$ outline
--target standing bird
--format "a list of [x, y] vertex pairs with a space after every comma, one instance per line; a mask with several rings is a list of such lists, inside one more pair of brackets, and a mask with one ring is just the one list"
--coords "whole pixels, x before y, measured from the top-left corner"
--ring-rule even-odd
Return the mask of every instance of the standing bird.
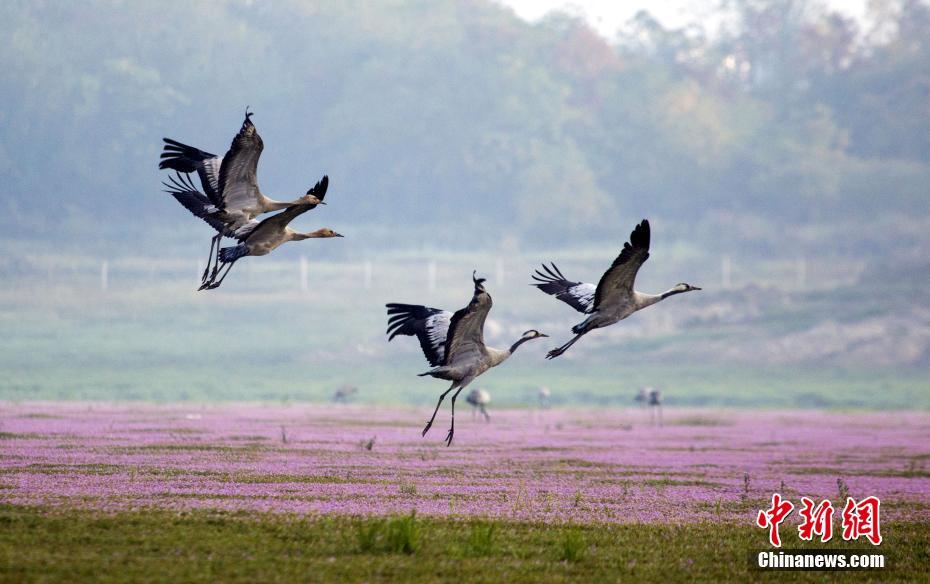
[[[322, 228], [312, 232], [302, 233], [292, 229], [288, 225], [293, 219], [315, 207], [315, 205], [294, 205], [282, 212], [259, 222], [245, 233], [237, 233], [236, 238], [241, 242], [237, 245], [220, 249], [219, 256], [220, 264], [215, 275], [201, 285], [200, 289], [213, 289], [220, 286], [236, 261], [247, 256], [259, 256], [266, 255], [284, 243], [291, 241], [298, 241], [310, 238], [330, 238], [343, 236], [329, 228]], [[216, 274], [222, 274], [217, 282]], [[221, 271], [225, 267], [225, 272]]]
[[[197, 171], [209, 205], [203, 205], [203, 201], [197, 201], [190, 204], [175, 196], [186, 208], [209, 223], [206, 216], [221, 221], [231, 233], [247, 225], [260, 214], [289, 208], [294, 205], [315, 205], [322, 203], [312, 195], [312, 189], [307, 194], [292, 201], [284, 202], [271, 199], [262, 194], [257, 183], [257, 162], [263, 150], [263, 142], [250, 118], [254, 114], [247, 109], [242, 126], [223, 158], [168, 138], [163, 138], [165, 144], [159, 165], [159, 169], [170, 169], [187, 174]], [[213, 269], [211, 279], [216, 277], [218, 267], [220, 242], [222, 236], [227, 234], [218, 229], [218, 234], [212, 238], [208, 262], [202, 278], [205, 283], [212, 263]], [[214, 247], [217, 255], [214, 259]]]
[[648, 395], [648, 404], [650, 407], [650, 418], [653, 424], [655, 424], [657, 419], [659, 428], [663, 425], [662, 420], [662, 398], [661, 391], [653, 388], [649, 388]]
[[332, 397], [332, 401], [336, 403], [347, 403], [351, 397], [358, 393], [358, 387], [346, 384], [340, 387], [335, 391]]
[[587, 333], [613, 324], [628, 317], [634, 313], [673, 295], [702, 289], [686, 283], [680, 283], [664, 293], [656, 295], [643, 293], [633, 290], [634, 280], [639, 269], [649, 256], [650, 228], [648, 220], [644, 219], [632, 232], [630, 238], [609, 269], [604, 273], [596, 287], [592, 284], [567, 280], [553, 262], [550, 267], [543, 264], [544, 272], [537, 269], [532, 279], [537, 280], [532, 285], [568, 304], [578, 311], [589, 315], [584, 321], [572, 328], [573, 338], [563, 345], [547, 353], [547, 359], [552, 359], [560, 355]]
[[540, 386], [537, 393], [539, 405], [542, 409], [548, 409], [550, 405], [551, 392], [549, 388], [545, 386]]
[[446, 440], [447, 446], [451, 445], [454, 433], [454, 408], [456, 398], [463, 388], [489, 369], [500, 364], [510, 357], [517, 348], [527, 341], [549, 336], [532, 329], [527, 331], [507, 349], [497, 349], [485, 346], [483, 332], [486, 318], [492, 306], [492, 301], [483, 284], [485, 279], [476, 277], [473, 272], [474, 294], [468, 306], [459, 310], [453, 314], [444, 310], [418, 305], [391, 303], [386, 305], [389, 318], [387, 332], [390, 342], [396, 335], [417, 336], [426, 360], [435, 368], [419, 375], [452, 381], [451, 386], [440, 396], [433, 414], [422, 432], [424, 436], [429, 430], [444, 399], [449, 392], [456, 390], [452, 397], [452, 421]]
[[482, 413], [486, 421], [489, 422], [490, 418], [486, 410], [486, 406], [490, 403], [491, 399], [489, 392], [482, 388], [477, 388], [472, 390], [467, 394], [466, 401], [473, 406], [473, 419], [478, 409]]

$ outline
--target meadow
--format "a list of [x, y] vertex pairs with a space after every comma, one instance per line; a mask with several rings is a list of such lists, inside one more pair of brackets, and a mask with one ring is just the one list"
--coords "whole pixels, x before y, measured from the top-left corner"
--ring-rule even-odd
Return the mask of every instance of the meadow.
[[[36, 402], [4, 405], [0, 419], [0, 488], [4, 576], [13, 579], [32, 579], [45, 574], [81, 579], [124, 580], [155, 569], [187, 579], [288, 577], [309, 570], [318, 578], [442, 577], [466, 570], [478, 579], [564, 580], [576, 577], [635, 576], [653, 580], [674, 573], [703, 578], [746, 577], [749, 551], [767, 548], [766, 532], [753, 526], [754, 517], [776, 490], [789, 499], [880, 496], [886, 552], [896, 575], [915, 574], [926, 560], [930, 514], [930, 456], [927, 414], [669, 409], [660, 428], [645, 409], [548, 409], [493, 411], [490, 424], [477, 419], [460, 403], [454, 447], [441, 446], [445, 416], [425, 439], [418, 435], [426, 412], [422, 408], [246, 404], [166, 405]], [[781, 527], [787, 547], [818, 547], [798, 541], [794, 517]], [[829, 545], [862, 549], [869, 543], [832, 541]]]

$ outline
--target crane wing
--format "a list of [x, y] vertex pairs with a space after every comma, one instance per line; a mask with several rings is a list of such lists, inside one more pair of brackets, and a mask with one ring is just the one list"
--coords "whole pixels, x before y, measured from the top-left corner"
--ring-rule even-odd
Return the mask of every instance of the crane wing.
[[630, 241], [625, 243], [621, 252], [601, 278], [596, 288], [593, 306], [593, 310], [597, 310], [604, 302], [619, 294], [631, 296], [636, 275], [641, 266], [649, 258], [650, 234], [650, 226], [648, 220], [645, 219], [635, 227], [630, 236]]
[[417, 336], [423, 353], [430, 365], [436, 367], [442, 365], [444, 360], [446, 340], [451, 318], [453, 314], [445, 310], [418, 305], [391, 303], [386, 305], [389, 318], [387, 333], [391, 341], [396, 335]]
[[195, 171], [198, 173], [202, 187], [210, 201], [219, 208], [223, 208], [219, 185], [219, 173], [223, 158], [169, 138], [162, 138], [165, 143], [159, 165], [159, 169], [171, 169], [188, 174]]
[[551, 268], [543, 263], [542, 270], [537, 269], [532, 277], [535, 281], [532, 285], [566, 303], [576, 310], [583, 313], [590, 313], [593, 305], [596, 288], [594, 284], [571, 281], [565, 278], [555, 264], [551, 262]]
[[253, 113], [247, 112], [240, 130], [234, 138], [229, 149], [223, 158], [219, 173], [219, 186], [224, 206], [232, 211], [236, 211], [256, 206], [260, 193], [257, 182], [257, 164], [263, 149], [263, 142], [250, 118]]
[[186, 175], [177, 174], [177, 178], [169, 177], [170, 182], [161, 183], [166, 187], [165, 192], [170, 194], [189, 211], [194, 215], [200, 218], [218, 232], [232, 238], [233, 233], [226, 224], [217, 216], [220, 211], [209, 199], [206, 195], [197, 190]]
[[455, 367], [458, 363], [471, 363], [485, 355], [486, 349], [483, 337], [483, 330], [487, 316], [493, 304], [491, 297], [479, 284], [484, 280], [476, 280], [475, 292], [468, 306], [459, 310], [452, 316], [446, 343], [446, 358], [443, 365]]
[[[317, 207], [317, 204], [311, 205], [293, 205], [287, 208], [283, 211], [259, 222], [254, 219], [238, 230], [231, 236], [243, 241], [252, 235], [260, 231], [271, 230], [275, 231], [282, 230], [294, 219], [298, 216]], [[322, 200], [325, 196], [326, 191], [328, 187], [328, 176], [324, 175], [322, 179], [316, 183], [314, 187], [308, 190], [308, 194], [313, 194]]]

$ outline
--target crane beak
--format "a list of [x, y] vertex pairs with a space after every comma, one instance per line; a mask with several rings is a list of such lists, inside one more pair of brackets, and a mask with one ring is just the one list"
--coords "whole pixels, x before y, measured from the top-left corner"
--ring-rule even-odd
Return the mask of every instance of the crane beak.
[[345, 237], [341, 234], [337, 233], [336, 232], [335, 237], [341, 237], [339, 238]]
[[549, 335], [542, 333], [538, 333], [538, 337], [549, 337]]
[[698, 291], [702, 290], [702, 288], [694, 286], [691, 286], [692, 290], [698, 290]]

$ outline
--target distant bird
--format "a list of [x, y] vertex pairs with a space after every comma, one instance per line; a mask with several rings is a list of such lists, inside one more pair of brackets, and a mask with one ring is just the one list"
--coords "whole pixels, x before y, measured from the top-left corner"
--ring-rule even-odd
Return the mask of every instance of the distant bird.
[[333, 402], [340, 403], [347, 403], [350, 398], [358, 393], [358, 389], [356, 386], [348, 385], [343, 385], [335, 391], [332, 397]]
[[657, 418], [658, 425], [661, 427], [663, 425], [662, 420], [662, 396], [660, 391], [653, 388], [649, 388], [648, 397], [648, 404], [651, 408], [650, 417], [651, 421], [655, 423]]
[[476, 388], [469, 392], [466, 397], [466, 401], [473, 406], [473, 419], [478, 409], [482, 413], [486, 421], [489, 422], [490, 418], [486, 410], [486, 406], [490, 403], [491, 399], [489, 392], [481, 388]]
[[551, 392], [549, 388], [545, 386], [541, 386], [538, 390], [538, 398], [539, 404], [541, 408], [546, 409], [550, 407], [550, 402]]
[[662, 411], [661, 413], [662, 398], [661, 391], [651, 387], [646, 386], [639, 389], [634, 399], [637, 403], [650, 408], [650, 420], [654, 425], [656, 421], [656, 416], [658, 413], [658, 425], [662, 426]]
[[551, 359], [562, 354], [584, 335], [598, 328], [606, 327], [626, 318], [634, 313], [673, 295], [702, 289], [686, 283], [680, 283], [664, 293], [656, 295], [641, 293], [633, 290], [634, 281], [639, 268], [649, 258], [650, 234], [649, 222], [644, 219], [632, 232], [630, 238], [609, 269], [604, 273], [596, 287], [592, 284], [572, 281], [565, 278], [553, 262], [550, 267], [543, 264], [543, 271], [537, 269], [532, 279], [537, 280], [532, 285], [568, 304], [578, 311], [589, 315], [583, 322], [572, 328], [573, 338], [563, 345], [549, 352], [546, 358]]
[[[292, 201], [284, 202], [271, 199], [262, 194], [257, 183], [257, 163], [263, 149], [263, 142], [250, 118], [254, 114], [247, 109], [242, 126], [225, 155], [221, 157], [168, 138], [163, 138], [165, 145], [159, 165], [159, 169], [170, 169], [187, 174], [197, 171], [207, 200], [174, 197], [191, 212], [216, 227], [211, 221], [219, 220], [227, 230], [234, 233], [262, 213], [285, 209], [295, 205], [315, 205], [323, 203], [313, 195], [312, 190]], [[208, 262], [202, 278], [205, 283], [212, 263], [213, 271], [211, 278], [215, 278], [221, 237], [228, 234], [218, 229], [218, 234], [212, 239]], [[214, 248], [218, 254], [214, 259]]]
[[508, 349], [497, 349], [485, 346], [483, 332], [486, 318], [492, 306], [492, 300], [484, 286], [485, 279], [476, 277], [473, 272], [474, 294], [468, 306], [453, 314], [445, 310], [418, 305], [391, 303], [386, 305], [389, 318], [387, 332], [390, 342], [396, 335], [417, 336], [426, 360], [435, 368], [420, 375], [453, 381], [451, 386], [440, 396], [434, 413], [422, 432], [424, 436], [429, 430], [444, 399], [449, 392], [456, 390], [452, 397], [452, 422], [446, 440], [447, 446], [451, 444], [454, 433], [454, 412], [455, 400], [462, 389], [487, 370], [504, 362], [521, 345], [527, 341], [549, 336], [532, 329], [527, 331]]

